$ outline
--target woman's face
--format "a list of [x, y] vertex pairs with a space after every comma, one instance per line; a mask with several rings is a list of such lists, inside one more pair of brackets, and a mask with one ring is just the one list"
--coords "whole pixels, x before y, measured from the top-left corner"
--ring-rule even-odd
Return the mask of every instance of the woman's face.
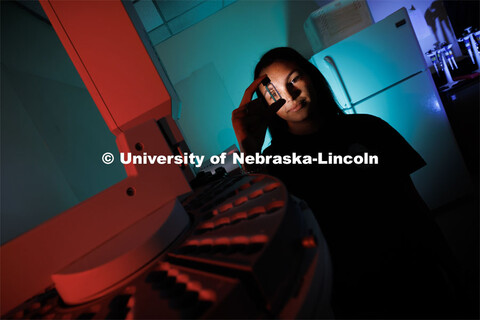
[[[308, 119], [312, 111], [315, 98], [312, 88], [312, 84], [311, 80], [295, 63], [286, 61], [276, 61], [267, 67], [261, 70], [260, 75], [267, 74], [269, 78], [280, 94], [282, 98], [287, 102], [277, 111], [277, 115], [288, 122], [300, 122]], [[270, 105], [275, 102], [262, 84], [259, 88], [267, 102]]]

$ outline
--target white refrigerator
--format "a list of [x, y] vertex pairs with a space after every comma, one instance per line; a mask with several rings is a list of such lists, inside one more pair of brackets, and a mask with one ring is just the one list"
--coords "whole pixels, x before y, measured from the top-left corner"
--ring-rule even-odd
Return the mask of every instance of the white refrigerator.
[[347, 113], [371, 114], [383, 119], [398, 131], [426, 161], [426, 166], [411, 175], [420, 195], [432, 210], [461, 197], [471, 191], [471, 181], [438, 93], [426, 64], [406, 9], [402, 8], [384, 19], [321, 51], [315, 54], [310, 61], [320, 70], [327, 80], [340, 106]]

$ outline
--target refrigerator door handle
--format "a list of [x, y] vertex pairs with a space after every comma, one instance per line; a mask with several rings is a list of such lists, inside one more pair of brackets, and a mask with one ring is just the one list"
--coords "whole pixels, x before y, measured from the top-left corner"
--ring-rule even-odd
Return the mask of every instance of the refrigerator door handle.
[[345, 105], [341, 108], [344, 110], [351, 110], [355, 113], [356, 113], [351, 101], [350, 95], [349, 95], [345, 85], [338, 69], [332, 57], [328, 56], [325, 56], [324, 59], [327, 64], [328, 67], [336, 79], [341, 88], [345, 98]]

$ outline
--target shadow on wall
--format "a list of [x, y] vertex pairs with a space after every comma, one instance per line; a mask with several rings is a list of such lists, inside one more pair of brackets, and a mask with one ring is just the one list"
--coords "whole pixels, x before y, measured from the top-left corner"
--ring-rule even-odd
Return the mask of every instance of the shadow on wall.
[[286, 24], [287, 32], [287, 46], [291, 47], [295, 49], [308, 59], [314, 54], [304, 31], [304, 24], [308, 17], [311, 13], [330, 1], [322, 1], [325, 3], [318, 4], [319, 1], [307, 0], [303, 1], [288, 1], [288, 5], [286, 7], [286, 14], [287, 20]]
[[474, 1], [469, 0], [465, 1], [457, 0], [455, 1], [445, 1], [443, 5], [447, 12], [454, 31], [457, 36], [460, 37], [466, 28], [471, 27], [476, 28], [480, 28], [480, 1]]
[[[425, 20], [427, 24], [431, 29], [433, 34], [434, 34], [438, 45], [442, 41], [439, 39], [456, 39], [455, 34], [452, 34], [452, 27], [450, 24], [447, 13], [441, 1], [437, 0], [438, 1], [434, 1], [426, 11], [424, 15]], [[437, 19], [438, 21], [438, 28], [437, 25]]]

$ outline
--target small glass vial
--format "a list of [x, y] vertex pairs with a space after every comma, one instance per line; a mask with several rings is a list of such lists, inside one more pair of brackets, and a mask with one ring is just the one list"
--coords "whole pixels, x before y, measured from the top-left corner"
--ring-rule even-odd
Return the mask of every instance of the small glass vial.
[[275, 102], [282, 98], [280, 94], [269, 78], [268, 76], [264, 79], [263, 79], [261, 83], [264, 85], [269, 95], [270, 95], [274, 102]]

